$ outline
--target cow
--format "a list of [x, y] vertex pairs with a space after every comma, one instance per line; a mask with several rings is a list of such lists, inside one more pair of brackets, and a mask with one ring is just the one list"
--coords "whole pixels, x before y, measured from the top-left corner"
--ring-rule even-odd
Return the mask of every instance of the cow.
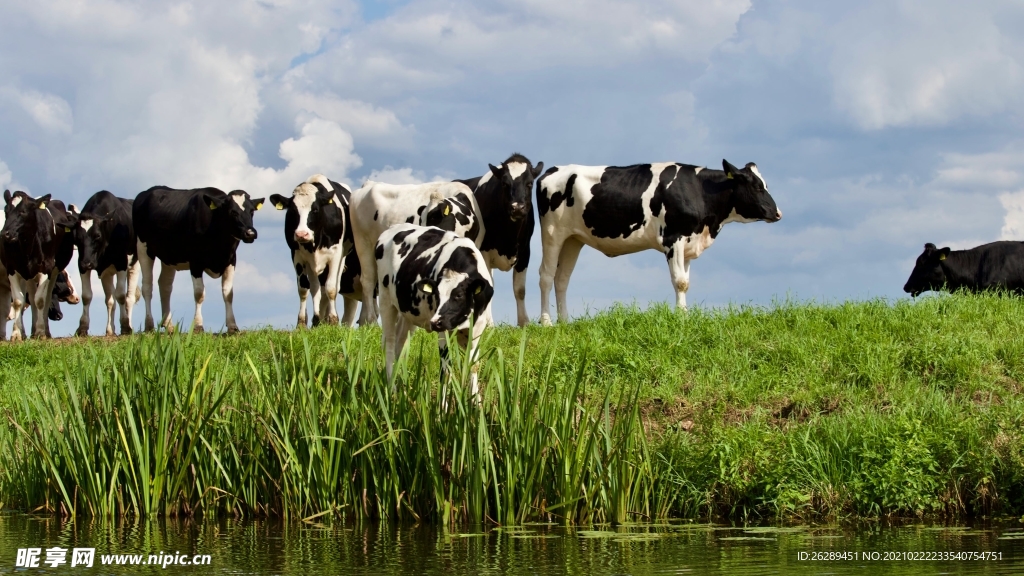
[[162, 326], [169, 331], [174, 330], [169, 302], [176, 270], [190, 270], [196, 308], [192, 328], [193, 332], [203, 332], [201, 308], [205, 295], [203, 273], [221, 279], [221, 290], [225, 305], [225, 318], [228, 334], [236, 333], [238, 329], [233, 312], [233, 284], [238, 242], [253, 243], [258, 236], [253, 224], [253, 213], [262, 207], [264, 198], [251, 198], [243, 189], [227, 193], [215, 188], [181, 190], [157, 186], [140, 193], [133, 203], [133, 221], [137, 239], [136, 253], [140, 262], [143, 281], [142, 293], [146, 307], [145, 331], [154, 330], [152, 310], [153, 269], [156, 259], [162, 261], [159, 282], [162, 311]]
[[961, 288], [972, 293], [990, 290], [1005, 290], [1024, 295], [1024, 242], [1014, 241], [997, 241], [965, 250], [952, 250], [948, 247], [938, 248], [933, 243], [926, 243], [922, 254], [918, 256], [915, 266], [903, 288], [905, 292], [915, 297], [926, 291], [955, 291]]
[[368, 181], [351, 195], [350, 218], [355, 248], [360, 265], [363, 302], [359, 324], [366, 325], [376, 322], [378, 309], [374, 298], [377, 279], [377, 267], [374, 250], [378, 239], [384, 231], [396, 224], [438, 224], [459, 235], [465, 237], [478, 246], [484, 235], [483, 227], [478, 217], [479, 212], [473, 192], [468, 186], [459, 182], [435, 182], [426, 184], [396, 185]]
[[73, 230], [74, 243], [78, 251], [78, 267], [81, 279], [83, 310], [76, 336], [88, 336], [90, 324], [90, 305], [93, 297], [91, 277], [94, 271], [98, 276], [103, 289], [107, 311], [106, 336], [115, 335], [114, 325], [115, 301], [120, 307], [121, 335], [132, 334], [131, 314], [137, 298], [140, 267], [136, 254], [137, 244], [132, 212], [133, 200], [118, 197], [108, 191], [103, 190], [92, 195], [79, 212], [72, 204], [72, 210], [78, 213], [78, 224]]
[[[289, 197], [276, 194], [270, 196], [270, 201], [277, 210], [286, 210], [284, 229], [286, 242], [291, 250], [292, 264], [295, 269], [300, 303], [296, 328], [305, 328], [307, 324], [307, 296], [312, 291], [314, 307], [313, 326], [318, 325], [322, 320], [329, 324], [337, 324], [339, 320], [336, 305], [340, 278], [353, 244], [351, 228], [348, 224], [351, 191], [344, 185], [331, 181], [321, 174], [316, 174], [297, 186]], [[346, 299], [345, 323], [351, 322], [354, 316], [354, 303]], [[324, 289], [321, 296], [321, 285]]]
[[50, 194], [35, 199], [21, 191], [11, 194], [9, 190], [4, 192], [6, 221], [0, 234], [0, 259], [8, 275], [11, 306], [13, 310], [11, 340], [21, 341], [24, 336], [22, 317], [26, 302], [30, 305], [33, 321], [32, 338], [49, 338], [48, 313], [52, 294], [58, 273], [70, 262], [74, 249], [69, 232], [76, 223], [76, 217], [66, 210], [62, 201], [52, 199]]
[[77, 304], [81, 301], [78, 295], [67, 271], [62, 269], [58, 274], [51, 296], [49, 309], [47, 315], [48, 319], [54, 321], [59, 321], [63, 319], [63, 314], [59, 303]]
[[[479, 207], [482, 227], [486, 232], [480, 244], [480, 249], [490, 269], [496, 269], [506, 272], [513, 269], [513, 288], [517, 309], [517, 322], [519, 326], [528, 325], [529, 319], [525, 303], [527, 269], [530, 261], [530, 245], [535, 225], [532, 192], [534, 181], [543, 171], [544, 162], [539, 162], [536, 167], [522, 154], [514, 153], [497, 167], [489, 164], [489, 172], [480, 177], [459, 181], [473, 189], [475, 198]], [[487, 319], [489, 325], [494, 325], [490, 315]]]
[[676, 163], [643, 164], [621, 167], [567, 165], [552, 167], [537, 182], [537, 202], [541, 229], [542, 259], [540, 268], [541, 324], [550, 326], [549, 293], [554, 283], [559, 321], [567, 321], [566, 292], [570, 276], [583, 246], [588, 245], [611, 257], [652, 249], [658, 250], [666, 255], [678, 310], [686, 310], [686, 293], [690, 284], [690, 261], [699, 257], [713, 242], [725, 224], [732, 222], [777, 221], [783, 218], [756, 165], [750, 162], [741, 170], [723, 159], [723, 171]]
[[[391, 378], [396, 357], [401, 352], [412, 329], [419, 327], [438, 333], [443, 379], [447, 362], [447, 332], [456, 331], [461, 346], [469, 345], [470, 358], [475, 362], [478, 356], [479, 340], [486, 326], [486, 313], [493, 295], [493, 286], [489, 268], [474, 242], [457, 234], [434, 227], [426, 227], [413, 224], [398, 224], [388, 229], [378, 238], [374, 251], [379, 286], [386, 374]], [[476, 397], [478, 390], [476, 366], [471, 373], [472, 394]]]

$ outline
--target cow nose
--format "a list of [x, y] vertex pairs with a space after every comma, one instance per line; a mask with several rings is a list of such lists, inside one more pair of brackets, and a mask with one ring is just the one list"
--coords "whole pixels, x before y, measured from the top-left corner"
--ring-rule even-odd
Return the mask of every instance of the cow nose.
[[309, 231], [298, 231], [298, 230], [294, 233], [294, 237], [297, 242], [303, 243], [307, 243], [312, 241], [312, 233]]
[[443, 331], [443, 321], [439, 318], [431, 321], [430, 323], [432, 331], [439, 332]]
[[252, 243], [257, 237], [257, 233], [254, 228], [250, 228], [245, 231], [243, 238], [244, 243]]
[[780, 209], [777, 209], [776, 221], [781, 220], [782, 218], [782, 213]]
[[94, 270], [95, 269], [95, 265], [91, 262], [84, 262], [81, 266], [82, 271], [86, 272], [90, 272]]

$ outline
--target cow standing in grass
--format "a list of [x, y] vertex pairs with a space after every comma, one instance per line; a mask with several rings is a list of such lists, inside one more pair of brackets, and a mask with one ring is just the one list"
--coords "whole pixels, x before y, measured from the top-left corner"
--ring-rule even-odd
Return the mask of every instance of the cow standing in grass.
[[[339, 322], [336, 304], [341, 276], [353, 247], [352, 232], [349, 222], [349, 206], [351, 191], [344, 185], [331, 181], [321, 174], [316, 174], [297, 186], [290, 197], [274, 194], [269, 199], [278, 210], [286, 210], [284, 230], [286, 242], [291, 250], [292, 262], [296, 275], [300, 305], [297, 322], [297, 328], [305, 328], [307, 324], [307, 297], [312, 292], [314, 306], [313, 327], [324, 321], [331, 325]], [[350, 325], [354, 322], [357, 303], [350, 295], [345, 298], [343, 323]]]
[[382, 233], [392, 226], [399, 224], [435, 224], [466, 238], [478, 246], [483, 239], [484, 231], [477, 216], [479, 212], [471, 188], [459, 182], [435, 182], [426, 184], [396, 185], [368, 181], [359, 189], [352, 193], [350, 210], [355, 250], [360, 263], [363, 304], [359, 325], [375, 324], [379, 310], [375, 301], [377, 278], [377, 262], [374, 256], [374, 249]]
[[[60, 200], [51, 200], [50, 194], [35, 199], [23, 192], [4, 191], [6, 221], [0, 234], [0, 260], [7, 271], [13, 324], [11, 340], [18, 341], [24, 338], [22, 316], [26, 303], [31, 307], [33, 326], [31, 335], [35, 338], [49, 338], [48, 311], [57, 276], [69, 263], [73, 253], [73, 246], [69, 233], [76, 222], [75, 216], [67, 211]], [[4, 295], [0, 293], [0, 299], [7, 301]]]
[[[374, 250], [379, 285], [386, 372], [391, 377], [395, 360], [402, 350], [410, 331], [417, 327], [439, 333], [439, 345], [442, 362], [442, 379], [447, 361], [447, 332], [456, 331], [460, 345], [469, 347], [470, 358], [475, 362], [480, 338], [486, 326], [486, 313], [493, 295], [493, 285], [487, 264], [474, 243], [468, 239], [435, 227], [424, 227], [411, 224], [400, 224], [390, 228], [381, 235]], [[471, 377], [472, 394], [476, 396], [478, 389], [475, 365]]]
[[[489, 164], [489, 171], [483, 176], [467, 180], [460, 180], [472, 189], [480, 212], [484, 234], [479, 246], [489, 269], [497, 269], [504, 272], [513, 270], [513, 290], [517, 308], [517, 322], [520, 327], [530, 323], [525, 303], [527, 269], [530, 261], [530, 244], [535, 226], [532, 190], [535, 179], [543, 170], [543, 162], [539, 162], [536, 167], [523, 155], [515, 153], [497, 167]], [[493, 320], [488, 312], [487, 324], [493, 325]]]
[[93, 296], [91, 279], [94, 272], [99, 277], [103, 290], [107, 314], [105, 333], [108, 337], [114, 335], [114, 318], [116, 305], [120, 305], [120, 326], [122, 335], [132, 334], [131, 316], [133, 307], [137, 299], [140, 266], [136, 255], [137, 241], [132, 216], [132, 200], [117, 197], [106, 190], [95, 193], [89, 198], [78, 215], [78, 224], [73, 230], [74, 243], [78, 250], [78, 264], [82, 285], [83, 310], [76, 336], [88, 336], [90, 324], [90, 307]]
[[1024, 242], [1014, 241], [998, 241], [966, 250], [952, 250], [948, 247], [938, 248], [932, 243], [925, 244], [923, 253], [917, 259], [914, 268], [903, 290], [915, 297], [926, 291], [955, 290], [962, 289], [972, 292], [991, 290], [1007, 290], [1024, 295]]
[[192, 331], [203, 332], [201, 306], [205, 297], [203, 272], [220, 279], [225, 308], [225, 319], [228, 334], [239, 331], [233, 312], [233, 286], [238, 242], [253, 243], [258, 236], [251, 217], [262, 205], [264, 198], [251, 199], [246, 191], [238, 190], [227, 193], [215, 188], [180, 190], [157, 186], [138, 194], [133, 205], [133, 221], [137, 237], [137, 253], [141, 266], [146, 313], [145, 330], [153, 330], [152, 302], [154, 262], [161, 260], [159, 283], [162, 312], [162, 327], [173, 331], [170, 299], [176, 270], [189, 270], [193, 281], [195, 309]]
[[645, 164], [622, 167], [585, 166], [573, 165], [552, 167], [541, 178], [536, 189], [542, 244], [542, 260], [540, 270], [541, 324], [551, 324], [549, 301], [550, 289], [555, 286], [558, 320], [567, 321], [566, 290], [582, 246], [588, 245], [611, 257], [652, 249], [666, 254], [678, 309], [686, 309], [686, 293], [690, 284], [690, 261], [699, 257], [713, 242], [725, 224], [732, 222], [779, 221], [782, 217], [756, 165], [750, 163], [740, 170], [723, 159], [723, 170], [712, 170], [701, 167], [674, 163]]

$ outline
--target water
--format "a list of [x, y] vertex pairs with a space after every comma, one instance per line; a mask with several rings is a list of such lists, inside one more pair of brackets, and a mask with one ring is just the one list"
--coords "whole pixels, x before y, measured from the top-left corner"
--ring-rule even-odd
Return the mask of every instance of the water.
[[[449, 576], [455, 574], [719, 574], [742, 575], [775, 574], [1024, 574], [1024, 524], [1014, 523], [961, 526], [859, 524], [855, 525], [744, 528], [703, 524], [672, 523], [572, 530], [548, 524], [460, 533], [421, 526], [344, 526], [222, 521], [215, 522], [67, 523], [54, 518], [7, 514], [0, 517], [0, 573], [141, 574], [222, 574], [359, 575], [420, 574]], [[168, 556], [192, 560], [194, 555], [210, 555], [209, 566], [103, 566], [103, 556], [140, 554], [143, 564], [153, 555], [163, 562]], [[40, 568], [15, 568], [18, 548], [42, 547]], [[71, 548], [96, 548], [93, 568], [70, 566]], [[966, 552], [988, 553], [992, 559], [961, 559], [917, 560], [912, 557]], [[47, 547], [68, 548], [67, 563], [54, 568], [44, 565]], [[848, 560], [827, 560], [828, 556], [847, 554]]]

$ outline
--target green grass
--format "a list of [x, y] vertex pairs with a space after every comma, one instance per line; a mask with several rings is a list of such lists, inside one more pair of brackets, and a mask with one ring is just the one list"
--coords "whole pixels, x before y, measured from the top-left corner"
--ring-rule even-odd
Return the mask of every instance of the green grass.
[[379, 329], [319, 328], [298, 334], [261, 329], [236, 336], [155, 336], [0, 345], [0, 500], [4, 507], [102, 516], [222, 514], [322, 518], [332, 517], [510, 524], [548, 518], [567, 523], [623, 522], [668, 516], [780, 517], [1021, 514], [1024, 510], [1024, 301], [1014, 297], [954, 295], [899, 303], [876, 301], [830, 305], [795, 303], [678, 314], [662, 306], [643, 312], [620, 307], [558, 327], [498, 328], [487, 334], [481, 366], [483, 401], [475, 404], [461, 385], [469, 369], [462, 357], [448, 410], [439, 405], [436, 339], [421, 331], [412, 338], [393, 385], [383, 375]]

